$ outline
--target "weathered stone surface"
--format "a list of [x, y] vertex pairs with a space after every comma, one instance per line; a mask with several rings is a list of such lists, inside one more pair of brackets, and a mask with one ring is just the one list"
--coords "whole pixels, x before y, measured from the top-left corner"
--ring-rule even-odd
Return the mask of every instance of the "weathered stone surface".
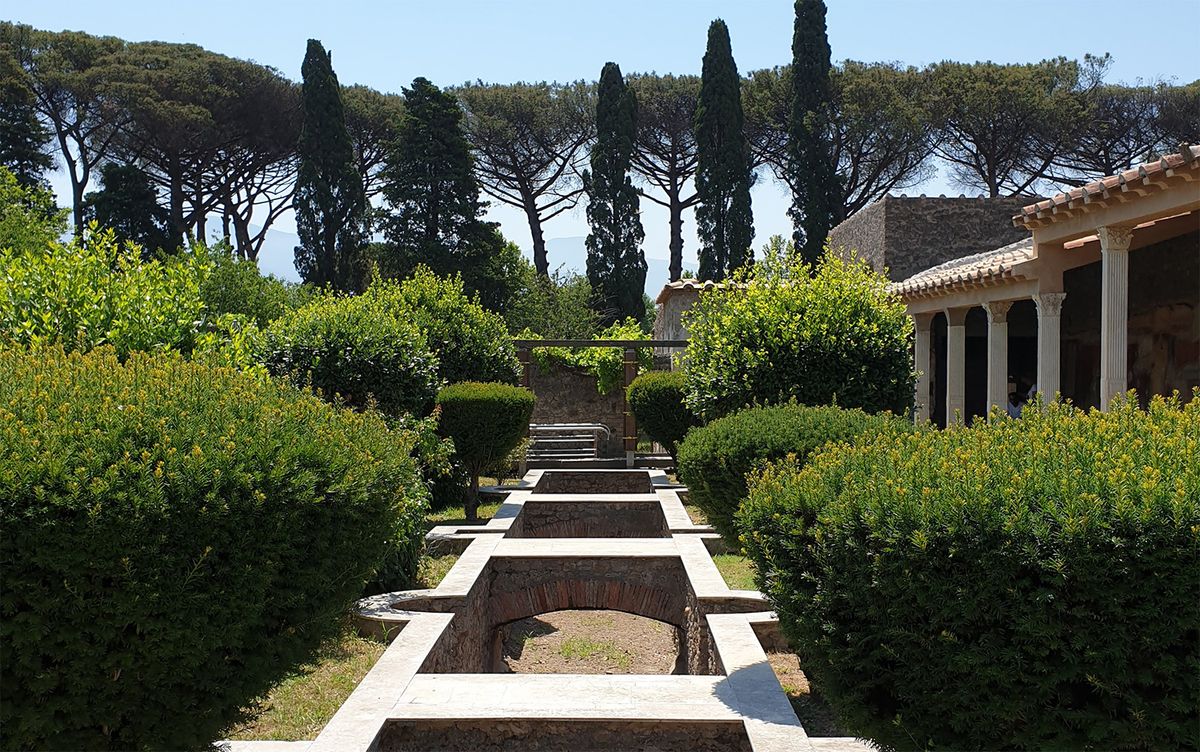
[[609, 430], [608, 441], [601, 440], [599, 450], [602, 457], [623, 457], [624, 406], [619, 388], [604, 396], [598, 392], [596, 378], [576, 368], [556, 365], [544, 370], [535, 363], [530, 369], [530, 387], [536, 398], [531, 423], [603, 423]]
[[654, 490], [650, 474], [643, 470], [592, 470], [588, 471], [544, 470], [533, 489], [536, 494], [612, 494], [649, 493]]
[[1025, 197], [976, 198], [900, 197], [887, 196], [857, 213], [834, 228], [830, 234], [830, 248], [844, 258], [853, 250], [879, 272], [886, 269], [889, 280], [900, 281], [918, 272], [949, 260], [998, 248], [1028, 237], [1027, 229], [1013, 227], [1011, 217], [1037, 198]]
[[455, 720], [394, 721], [385, 726], [379, 742], [380, 752], [507, 752], [518, 749], [533, 752], [606, 752], [639, 750], [645, 752], [748, 752], [752, 749], [742, 723], [737, 721], [701, 722], [670, 722], [582, 720], [560, 721], [545, 719], [473, 719]]

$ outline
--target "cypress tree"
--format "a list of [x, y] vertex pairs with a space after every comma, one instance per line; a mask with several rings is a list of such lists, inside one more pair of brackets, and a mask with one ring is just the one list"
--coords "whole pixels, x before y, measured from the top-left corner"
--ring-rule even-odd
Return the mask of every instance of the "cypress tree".
[[641, 321], [645, 314], [644, 289], [647, 267], [640, 245], [645, 235], [640, 219], [639, 196], [629, 175], [636, 137], [636, 95], [627, 86], [617, 63], [605, 63], [599, 82], [596, 113], [596, 141], [590, 153], [590, 170], [583, 173], [583, 181], [589, 200], [586, 212], [591, 231], [587, 237], [587, 276], [594, 292], [593, 306], [599, 314], [604, 325], [629, 317]]
[[406, 277], [421, 263], [440, 276], [461, 275], [467, 291], [479, 293], [485, 306], [497, 310], [506, 300], [513, 270], [506, 268], [506, 244], [496, 225], [482, 219], [487, 205], [481, 198], [472, 155], [463, 129], [463, 113], [456, 98], [424, 78], [417, 78], [405, 91], [405, 111], [384, 172], [384, 193], [391, 209], [385, 227], [388, 243], [381, 261], [382, 270], [387, 276]]
[[740, 93], [740, 78], [732, 55], [728, 29], [719, 18], [710, 25], [695, 120], [695, 132], [698, 154], [696, 185], [698, 200], [696, 219], [701, 248], [699, 255], [699, 278], [720, 281], [735, 269], [747, 265], [752, 259], [751, 243], [754, 236], [750, 191], [752, 180], [751, 155], [744, 129], [744, 117]]
[[300, 158], [294, 200], [299, 245], [295, 250], [296, 268], [307, 283], [343, 291], [356, 289], [360, 275], [358, 255], [366, 240], [368, 204], [356, 165], [353, 145], [347, 130], [340, 87], [331, 65], [331, 57], [318, 40], [309, 39], [302, 69], [302, 123], [298, 149]]
[[792, 66], [793, 78], [792, 104], [789, 121], [789, 159], [794, 189], [793, 203], [789, 212], [794, 226], [794, 243], [802, 258], [811, 264], [819, 258], [830, 230], [841, 213], [839, 181], [832, 160], [827, 128], [831, 104], [830, 63], [831, 54], [826, 32], [826, 7], [823, 0], [796, 0]]

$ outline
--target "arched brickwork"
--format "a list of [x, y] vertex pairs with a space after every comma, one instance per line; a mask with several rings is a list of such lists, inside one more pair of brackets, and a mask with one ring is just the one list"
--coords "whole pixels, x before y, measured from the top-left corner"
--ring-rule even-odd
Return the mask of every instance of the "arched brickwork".
[[522, 591], [506, 592], [503, 598], [493, 603], [492, 612], [493, 627], [526, 618], [560, 610], [603, 609], [619, 611], [653, 619], [680, 628], [684, 627], [684, 598], [682, 593], [635, 583], [616, 582], [608, 580], [562, 579], [537, 584]]

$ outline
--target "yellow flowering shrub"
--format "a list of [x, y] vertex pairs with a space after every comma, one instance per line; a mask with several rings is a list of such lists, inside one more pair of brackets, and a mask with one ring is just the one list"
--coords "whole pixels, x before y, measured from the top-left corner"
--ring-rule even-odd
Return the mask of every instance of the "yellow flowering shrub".
[[318, 645], [340, 628], [341, 617], [383, 559], [404, 550], [412, 573], [421, 543], [427, 495], [412, 458], [416, 435], [392, 428], [377, 413], [343, 410], [293, 388], [227, 368], [186, 361], [176, 353], [133, 353], [122, 363], [111, 348], [69, 354], [51, 345], [39, 351], [0, 350], [0, 680], [0, 747], [7, 749], [193, 749], [209, 744], [276, 681], [313, 656]]
[[1053, 403], [1015, 420], [997, 415], [989, 423], [939, 432], [889, 433], [855, 445], [830, 445], [799, 471], [784, 462], [752, 478], [750, 494], [738, 517], [743, 543], [758, 568], [760, 586], [770, 597], [806, 671], [855, 733], [896, 749], [1181, 749], [1200, 746], [1200, 409], [1200, 394], [1188, 403], [1156, 397], [1144, 412], [1132, 398], [1103, 413]]

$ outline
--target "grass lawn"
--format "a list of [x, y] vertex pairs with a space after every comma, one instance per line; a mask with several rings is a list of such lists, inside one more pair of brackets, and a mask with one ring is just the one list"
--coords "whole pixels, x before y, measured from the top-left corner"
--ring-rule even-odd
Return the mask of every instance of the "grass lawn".
[[741, 589], [752, 590], [756, 589], [754, 578], [754, 569], [752, 564], [744, 555], [727, 553], [713, 556], [713, 560], [730, 589]]
[[[426, 518], [427, 524], [431, 527], [438, 525], [453, 525], [466, 524], [464, 507], [461, 505], [444, 508], [428, 514]], [[500, 507], [500, 501], [491, 503], [481, 503], [476, 510], [479, 518], [479, 524], [486, 524]]]
[[314, 663], [303, 666], [298, 672], [279, 683], [264, 698], [256, 715], [242, 725], [230, 730], [227, 738], [237, 740], [267, 740], [294, 741], [314, 739], [328, 721], [382, 654], [386, 647], [383, 643], [360, 637], [348, 628], [341, 636], [323, 646]]
[[459, 557], [455, 554], [447, 554], [440, 556], [423, 556], [419, 563], [416, 588], [435, 588], [442, 581]]
[[699, 525], [707, 525], [708, 523], [707, 519], [703, 511], [699, 507], [685, 503], [684, 507], [692, 522]]

